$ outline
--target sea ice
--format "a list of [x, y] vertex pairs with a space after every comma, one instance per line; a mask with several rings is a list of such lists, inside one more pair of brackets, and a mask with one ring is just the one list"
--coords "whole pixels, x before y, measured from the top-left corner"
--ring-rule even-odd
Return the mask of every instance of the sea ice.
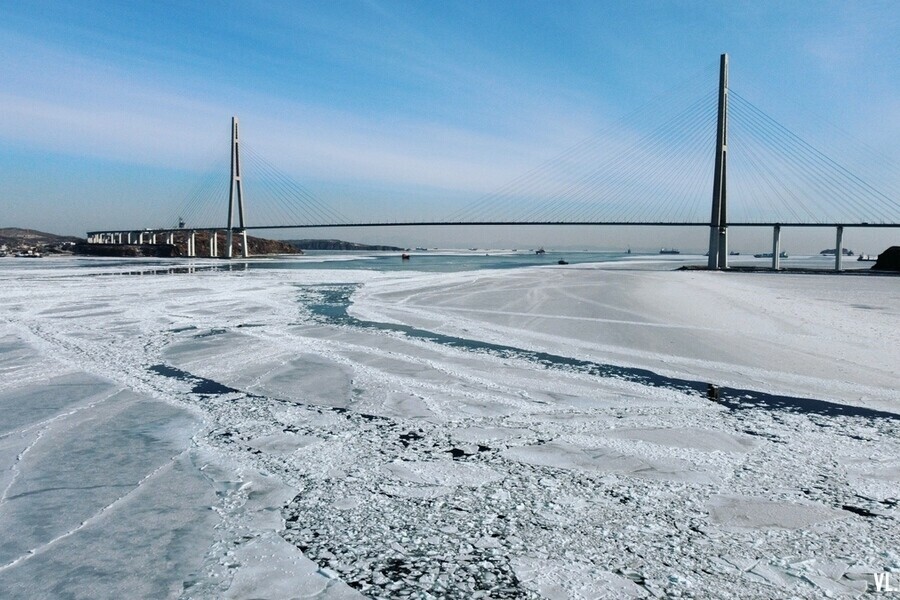
[[[530, 598], [679, 597], [758, 598], [863, 594], [874, 573], [900, 569], [896, 545], [898, 506], [900, 313], [894, 278], [680, 272], [599, 267], [446, 273], [256, 269], [215, 270], [221, 262], [195, 260], [195, 273], [164, 274], [159, 262], [57, 260], [51, 267], [0, 270], [0, 526], [0, 597], [12, 598], [72, 596], [205, 598], [399, 596]], [[672, 378], [881, 409], [884, 413], [829, 414], [733, 399], [727, 404], [694, 389], [594, 373], [571, 366], [577, 361], [650, 370]], [[338, 300], [351, 294], [348, 318]]]
[[719, 495], [711, 497], [708, 504], [711, 520], [715, 523], [731, 527], [741, 527], [759, 529], [771, 528], [804, 529], [818, 523], [850, 516], [848, 512], [832, 509], [823, 505], [806, 502], [779, 502], [763, 498]]

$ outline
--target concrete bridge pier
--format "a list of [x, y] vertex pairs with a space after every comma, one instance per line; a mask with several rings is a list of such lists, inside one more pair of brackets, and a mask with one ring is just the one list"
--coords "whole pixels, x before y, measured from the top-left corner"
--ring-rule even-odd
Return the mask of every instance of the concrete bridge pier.
[[188, 257], [196, 257], [196, 232], [191, 231], [188, 238], [187, 243], [187, 253]]
[[842, 247], [843, 226], [839, 225], [836, 228], [835, 260], [835, 271], [841, 271], [842, 269], [843, 245]]
[[214, 230], [209, 233], [209, 256], [213, 258], [217, 257], [218, 252], [217, 251], [217, 231]]
[[776, 271], [780, 269], [780, 247], [781, 225], [775, 225], [773, 229], [772, 265], [772, 269]]

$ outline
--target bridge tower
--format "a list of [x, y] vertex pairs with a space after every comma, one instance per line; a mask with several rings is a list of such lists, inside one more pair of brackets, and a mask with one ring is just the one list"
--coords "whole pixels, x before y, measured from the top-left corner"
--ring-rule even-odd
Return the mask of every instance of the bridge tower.
[[727, 164], [727, 129], [728, 95], [728, 54], [722, 54], [720, 58], [720, 66], [715, 166], [708, 258], [708, 268], [712, 270], [717, 269], [726, 269], [728, 264], [726, 182]]
[[[232, 258], [232, 242], [234, 233], [239, 233], [242, 237], [242, 257], [248, 257], [247, 233], [245, 227], [244, 209], [239, 147], [239, 122], [237, 117], [233, 115], [232, 120], [231, 149], [231, 181], [230, 185], [225, 257]], [[238, 204], [239, 227], [234, 227], [234, 218], [235, 196]]]

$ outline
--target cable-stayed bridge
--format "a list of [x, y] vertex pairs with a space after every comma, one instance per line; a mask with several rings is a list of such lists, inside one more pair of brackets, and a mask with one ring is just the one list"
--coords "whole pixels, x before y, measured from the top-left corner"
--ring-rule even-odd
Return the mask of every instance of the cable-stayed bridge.
[[[838, 131], [840, 149], [853, 148], [839, 159], [807, 142], [728, 85], [728, 56], [723, 54], [718, 65], [718, 87], [707, 72], [644, 104], [606, 129], [576, 144], [496, 190], [451, 210], [435, 205], [372, 206], [367, 213], [321, 199], [241, 140], [237, 118], [232, 119], [230, 178], [224, 176], [225, 168], [211, 172], [187, 198], [174, 227], [88, 232], [88, 242], [121, 244], [174, 243], [176, 238], [186, 241], [189, 256], [196, 255], [196, 234], [203, 231], [208, 238], [208, 253], [215, 256], [232, 257], [236, 235], [241, 254], [247, 257], [246, 231], [309, 228], [521, 225], [709, 227], [709, 268], [728, 268], [728, 227], [767, 227], [773, 229], [773, 268], [778, 268], [782, 227], [833, 227], [836, 233], [836, 268], [841, 269], [843, 229], [850, 227], [900, 227], [900, 168], [876, 152]], [[249, 189], [245, 210], [245, 182]]]

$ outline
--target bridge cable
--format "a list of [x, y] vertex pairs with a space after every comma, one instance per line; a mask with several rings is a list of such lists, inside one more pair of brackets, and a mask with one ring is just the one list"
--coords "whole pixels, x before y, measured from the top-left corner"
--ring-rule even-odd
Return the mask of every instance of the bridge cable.
[[[874, 210], [881, 218], [886, 220], [894, 206], [890, 198], [867, 181], [851, 172], [847, 168], [823, 153], [754, 106], [738, 94], [734, 93], [739, 114], [743, 114], [759, 132], [760, 136], [774, 145], [778, 145], [783, 154], [796, 164], [799, 170], [805, 175], [809, 185], [823, 193], [829, 204], [845, 215], [865, 218], [866, 211]], [[852, 211], [858, 211], [854, 216]]]

